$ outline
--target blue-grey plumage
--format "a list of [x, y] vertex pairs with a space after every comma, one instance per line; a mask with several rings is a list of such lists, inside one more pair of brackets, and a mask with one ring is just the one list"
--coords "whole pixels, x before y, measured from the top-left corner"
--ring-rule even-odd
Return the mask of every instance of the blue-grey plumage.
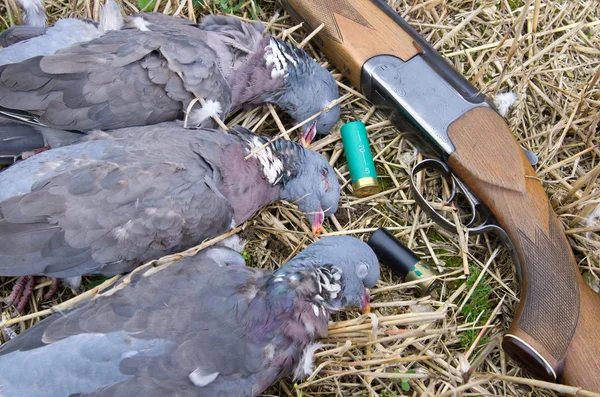
[[[265, 64], [268, 74], [261, 73], [242, 66], [238, 58], [229, 63], [230, 67], [222, 64], [222, 70], [229, 70], [233, 72], [231, 78], [227, 77], [234, 92], [238, 88], [239, 97], [246, 99], [233, 102], [242, 103], [250, 103], [254, 101], [275, 103], [288, 113], [296, 122], [301, 122], [318, 113], [340, 97], [334, 77], [303, 50], [274, 38], [267, 34], [261, 41], [263, 51], [258, 51], [257, 56], [249, 56], [247, 65]], [[200, 26], [203, 30], [222, 35], [226, 34], [236, 38], [230, 43], [239, 48], [250, 48], [243, 40], [250, 36], [248, 25], [237, 20], [222, 16], [205, 16]], [[307, 146], [315, 133], [326, 134], [336, 124], [340, 116], [340, 106], [336, 105], [326, 112], [324, 112], [311, 122], [302, 127], [304, 133], [301, 137], [301, 142]], [[257, 88], [265, 85], [264, 80], [276, 79], [283, 77], [283, 84], [275, 89], [256, 93]], [[224, 39], [219, 40], [208, 37], [207, 42], [219, 53], [228, 54], [220, 48]], [[253, 26], [263, 32], [264, 26], [259, 22], [255, 22]], [[236, 24], [236, 30], [231, 29], [232, 24]], [[218, 57], [221, 62], [225, 61], [224, 57]], [[251, 84], [241, 83], [248, 80]]]
[[[282, 68], [286, 71], [285, 90], [273, 93], [268, 93], [264, 100], [276, 103], [290, 114], [296, 121], [301, 122], [320, 112], [338, 98], [339, 94], [336, 82], [332, 74], [322, 67], [304, 51], [289, 44], [272, 39], [267, 55], [270, 61], [276, 63], [280, 57], [284, 61]], [[320, 115], [315, 119], [302, 127], [303, 133], [299, 141], [307, 148], [317, 133], [324, 134], [330, 131], [340, 118], [340, 105], [338, 104]]]
[[211, 129], [186, 130], [175, 121], [149, 126], [127, 128], [106, 133], [98, 132], [88, 135], [79, 143], [47, 151], [20, 162], [0, 173], [0, 267], [0, 276], [41, 275], [64, 278], [90, 273], [114, 274], [128, 271], [143, 262], [196, 245], [205, 239], [217, 236], [244, 222], [262, 207], [280, 199], [295, 203], [314, 224], [315, 214], [336, 212], [340, 193], [339, 184], [332, 168], [324, 157], [293, 142], [280, 140], [259, 151], [246, 161], [244, 157], [266, 144], [267, 139], [253, 134], [243, 127], [233, 127], [228, 134]]
[[293, 374], [298, 378], [312, 372], [312, 354], [317, 347], [314, 343], [317, 338], [326, 336], [329, 313], [364, 302], [367, 289], [373, 286], [379, 273], [379, 262], [368, 245], [352, 237], [323, 237], [275, 272], [242, 266], [220, 266], [210, 258], [210, 248], [193, 257], [187, 257], [151, 275], [137, 274], [129, 285], [46, 319], [0, 347], [0, 387], [3, 396], [54, 397], [74, 395], [113, 396], [175, 396], [246, 397], [256, 396], [278, 380]]
[[[100, 11], [100, 23], [85, 19], [67, 18], [59, 20], [51, 27], [32, 25], [16, 26], [8, 29], [0, 34], [0, 42], [4, 48], [0, 49], [0, 65], [19, 62], [33, 57], [53, 54], [62, 49], [77, 43], [86, 42], [99, 37], [108, 31], [122, 29], [124, 22], [120, 8], [114, 0], [108, 0]], [[25, 8], [25, 15], [29, 15], [24, 21], [33, 20], [38, 21], [39, 17], [33, 16], [32, 11], [38, 9], [34, 3], [32, 7]], [[21, 0], [27, 5], [32, 0]], [[32, 2], [37, 4], [37, 0]]]
[[[277, 104], [299, 122], [321, 111], [333, 100], [338, 98], [337, 84], [331, 74], [319, 65], [302, 50], [291, 46], [262, 33], [264, 27], [260, 22], [248, 23], [232, 17], [206, 15], [199, 26], [186, 20], [156, 13], [143, 13], [125, 18], [126, 29], [108, 32], [98, 38], [62, 49], [54, 54], [30, 58], [20, 62], [0, 66], [0, 116], [16, 121], [58, 129], [86, 132], [96, 129], [107, 130], [131, 126], [146, 125], [184, 118], [184, 112], [195, 98], [203, 98], [206, 104], [187, 115], [190, 126], [214, 126], [213, 116], [224, 118], [230, 111], [269, 102]], [[306, 127], [309, 134], [328, 131], [339, 118], [339, 105], [322, 114]]]

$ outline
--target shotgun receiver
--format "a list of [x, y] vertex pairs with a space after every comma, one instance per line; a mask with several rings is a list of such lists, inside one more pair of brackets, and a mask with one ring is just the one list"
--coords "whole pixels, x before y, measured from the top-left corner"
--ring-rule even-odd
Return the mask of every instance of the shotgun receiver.
[[[314, 40], [341, 72], [375, 104], [386, 108], [413, 124], [415, 131], [409, 136], [421, 151], [438, 159], [417, 166], [415, 172], [431, 165], [452, 176], [453, 183], [477, 204], [489, 213], [491, 222], [472, 228], [472, 232], [496, 231], [509, 244], [521, 281], [521, 299], [513, 321], [503, 340], [503, 349], [540, 378], [600, 392], [600, 296], [591, 290], [582, 279], [567, 239], [526, 154], [514, 138], [505, 121], [494, 109], [483, 94], [470, 84], [437, 53], [415, 30], [382, 0], [280, 0], [284, 7], [310, 30], [324, 25]], [[417, 191], [416, 196], [427, 211], [451, 231], [455, 227], [428, 207]]]

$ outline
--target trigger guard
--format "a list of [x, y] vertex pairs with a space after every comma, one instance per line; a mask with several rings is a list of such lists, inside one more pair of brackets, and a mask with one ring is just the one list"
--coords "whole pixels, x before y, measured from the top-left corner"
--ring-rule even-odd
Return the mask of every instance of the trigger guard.
[[487, 223], [490, 218], [490, 213], [484, 210], [485, 218], [482, 224], [475, 227], [469, 227], [475, 220], [477, 207], [481, 204], [478, 198], [471, 193], [464, 185], [462, 181], [454, 176], [446, 164], [438, 160], [432, 159], [426, 159], [417, 164], [413, 169], [411, 173], [411, 182], [410, 187], [416, 202], [428, 216], [434, 220], [439, 226], [452, 233], [457, 234], [457, 225], [443, 217], [429, 204], [418, 190], [415, 184], [415, 175], [419, 172], [426, 168], [434, 168], [441, 172], [443, 176], [452, 179], [452, 198], [455, 197], [457, 191], [465, 195], [470, 204], [473, 211], [473, 217], [470, 222], [466, 225], [466, 229], [470, 234], [477, 235], [489, 232], [495, 234], [506, 246], [517, 271], [518, 277], [522, 280], [521, 264], [516, 250], [510, 238], [504, 230], [499, 226], [492, 223]]
[[452, 190], [450, 196], [447, 200], [447, 202], [453, 201], [456, 196], [457, 190], [457, 182], [456, 178], [452, 175], [451, 171], [448, 166], [444, 163], [438, 160], [434, 159], [425, 159], [416, 165], [413, 169], [411, 173], [411, 185], [416, 192], [416, 185], [414, 185], [415, 175], [423, 170], [428, 168], [432, 168], [437, 170], [441, 173], [443, 177], [452, 180]]
[[446, 164], [440, 161], [433, 159], [426, 159], [417, 164], [413, 169], [411, 173], [411, 182], [410, 187], [416, 202], [421, 207], [424, 212], [443, 228], [453, 233], [456, 233], [456, 225], [440, 215], [426, 200], [418, 190], [415, 184], [415, 178], [416, 174], [427, 168], [433, 168], [441, 172], [444, 177], [451, 179], [452, 183], [452, 199], [456, 194], [456, 190], [455, 179], [453, 178], [450, 170]]
[[433, 168], [438, 170], [443, 173], [444, 177], [450, 177], [451, 171], [448, 166], [444, 163], [438, 160], [432, 159], [425, 159], [417, 164], [413, 169], [412, 176], [426, 168]]

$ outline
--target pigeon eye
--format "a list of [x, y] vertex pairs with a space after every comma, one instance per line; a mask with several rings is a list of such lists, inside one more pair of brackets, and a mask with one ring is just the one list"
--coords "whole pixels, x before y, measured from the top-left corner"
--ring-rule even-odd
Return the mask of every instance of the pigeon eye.
[[369, 265], [366, 263], [362, 262], [357, 265], [357, 269], [356, 271], [358, 276], [361, 280], [365, 278], [367, 276], [369, 268]]

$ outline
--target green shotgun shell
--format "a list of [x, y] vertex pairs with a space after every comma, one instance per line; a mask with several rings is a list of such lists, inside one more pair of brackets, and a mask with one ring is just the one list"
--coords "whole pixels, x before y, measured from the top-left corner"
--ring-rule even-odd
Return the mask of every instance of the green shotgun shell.
[[369, 196], [377, 193], [381, 191], [377, 178], [376, 171], [367, 135], [367, 131], [365, 125], [359, 121], [353, 121], [343, 125], [341, 129], [341, 135], [348, 166], [355, 195], [359, 197]]

